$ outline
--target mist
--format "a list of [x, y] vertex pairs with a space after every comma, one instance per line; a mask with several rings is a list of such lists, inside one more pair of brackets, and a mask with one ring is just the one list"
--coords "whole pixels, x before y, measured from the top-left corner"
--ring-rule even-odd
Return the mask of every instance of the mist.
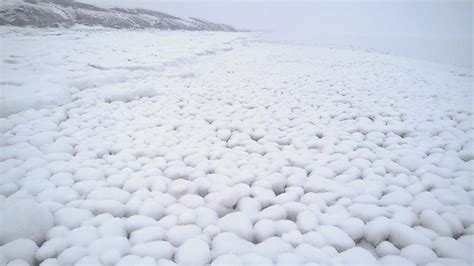
[[300, 2], [278, 1], [184, 1], [176, 2], [144, 0], [140, 1], [122, 0], [114, 1], [108, 0], [104, 1], [82, 0], [84, 2], [106, 6], [137, 7], [157, 10], [179, 16], [202, 18], [217, 22], [230, 24], [238, 28], [264, 32], [264, 36], [271, 41], [318, 45], [357, 49], [367, 49], [441, 63], [467, 67], [472, 67], [473, 56], [472, 51], [472, 1], [312, 1]]

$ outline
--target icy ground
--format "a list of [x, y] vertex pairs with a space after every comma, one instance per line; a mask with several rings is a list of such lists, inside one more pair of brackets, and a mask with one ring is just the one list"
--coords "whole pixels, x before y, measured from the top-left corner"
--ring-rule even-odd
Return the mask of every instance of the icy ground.
[[0, 265], [173, 265], [198, 265], [210, 263], [214, 265], [338, 265], [343, 264], [382, 265], [473, 265], [474, 233], [474, 155], [472, 97], [472, 71], [374, 53], [265, 43], [252, 33], [209, 33], [95, 30], [26, 30], [2, 28], [2, 65], [0, 183]]

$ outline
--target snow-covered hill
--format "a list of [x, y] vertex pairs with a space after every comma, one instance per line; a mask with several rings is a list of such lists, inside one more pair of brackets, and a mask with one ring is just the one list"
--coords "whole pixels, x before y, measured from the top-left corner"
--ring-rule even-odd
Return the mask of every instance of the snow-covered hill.
[[129, 29], [142, 28], [151, 28], [169, 30], [229, 31], [236, 31], [233, 27], [223, 24], [218, 24], [195, 18], [180, 18], [159, 12], [143, 9], [135, 9], [115, 8], [107, 9], [70, 0], [31, 0], [25, 2], [21, 1], [7, 2], [1, 6], [0, 13], [0, 25], [44, 27], [54, 27], [71, 26], [77, 24], [91, 26], [100, 26], [114, 28], [125, 28]]

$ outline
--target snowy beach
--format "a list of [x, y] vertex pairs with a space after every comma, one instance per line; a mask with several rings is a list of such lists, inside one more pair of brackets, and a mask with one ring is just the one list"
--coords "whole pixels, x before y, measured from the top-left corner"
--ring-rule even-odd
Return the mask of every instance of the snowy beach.
[[127, 30], [81, 27], [66, 29], [41, 29], [2, 27], [2, 48], [0, 109], [0, 265], [304, 265], [472, 265], [474, 261], [474, 155], [472, 94], [473, 74], [472, 70], [372, 52], [266, 42], [258, 33]]

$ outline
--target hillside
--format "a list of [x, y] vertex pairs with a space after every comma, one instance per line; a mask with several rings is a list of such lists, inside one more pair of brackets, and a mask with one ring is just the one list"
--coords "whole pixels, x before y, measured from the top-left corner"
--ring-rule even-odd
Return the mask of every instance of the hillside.
[[218, 24], [195, 18], [180, 18], [163, 13], [144, 9], [103, 8], [70, 0], [45, 0], [39, 1], [29, 0], [27, 1], [18, 1], [8, 4], [2, 4], [0, 11], [0, 25], [21, 26], [28, 26], [45, 28], [54, 27], [69, 27], [75, 25], [100, 26], [110, 28], [135, 29], [143, 29], [148, 28], [168, 30], [214, 31], [236, 31], [233, 27], [223, 24]]

